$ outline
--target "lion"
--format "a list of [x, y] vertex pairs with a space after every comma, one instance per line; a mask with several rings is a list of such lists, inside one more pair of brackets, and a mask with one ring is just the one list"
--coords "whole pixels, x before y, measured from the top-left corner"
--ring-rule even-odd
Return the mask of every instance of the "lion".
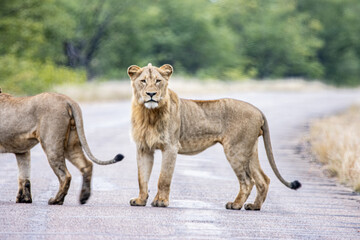
[[27, 97], [14, 97], [0, 91], [0, 153], [15, 153], [19, 170], [18, 181], [18, 191], [16, 199], [16, 203], [32, 203], [30, 176], [30, 149], [40, 143], [47, 157], [49, 164], [58, 178], [60, 184], [59, 189], [55, 197], [51, 198], [47, 203], [51, 205], [62, 205], [67, 194], [70, 184], [71, 176], [66, 167], [65, 158], [78, 168], [82, 174], [83, 180], [80, 198], [80, 203], [84, 205], [89, 198], [91, 193], [91, 183], [93, 164], [85, 156], [83, 150], [84, 149], [88, 157], [95, 163], [102, 165], [110, 164], [123, 160], [123, 155], [119, 154], [113, 159], [106, 161], [101, 161], [93, 156], [88, 145], [84, 134], [82, 113], [78, 104], [67, 96], [55, 93], [43, 93], [35, 96]]
[[[132, 128], [132, 138], [136, 144], [139, 188], [139, 196], [130, 200], [130, 206], [145, 206], [148, 198], [148, 184], [154, 160], [154, 150], [162, 150], [162, 158], [161, 170], [158, 182], [158, 191], [151, 205], [155, 207], [168, 207], [169, 201], [170, 187], [175, 165], [177, 154], [193, 155], [199, 153], [217, 143], [222, 144], [226, 157], [235, 173], [240, 185], [240, 190], [234, 201], [226, 203], [226, 209], [240, 210], [243, 206], [247, 210], [260, 210], [262, 205], [266, 198], [270, 181], [261, 168], [258, 157], [258, 137], [263, 136], [267, 157], [276, 176], [284, 185], [292, 189], [298, 189], [301, 185], [299, 181], [287, 182], [280, 174], [275, 164], [270, 139], [269, 127], [265, 116], [259, 109], [248, 103], [233, 99], [223, 99], [203, 101], [199, 100], [191, 100], [179, 98], [176, 93], [168, 88], [168, 82], [173, 72], [173, 68], [169, 63], [158, 68], [149, 64], [141, 69], [139, 66], [133, 65], [128, 68], [128, 74], [131, 80], [133, 92], [131, 120]], [[257, 194], [254, 203], [249, 203], [244, 205], [255, 183]]]

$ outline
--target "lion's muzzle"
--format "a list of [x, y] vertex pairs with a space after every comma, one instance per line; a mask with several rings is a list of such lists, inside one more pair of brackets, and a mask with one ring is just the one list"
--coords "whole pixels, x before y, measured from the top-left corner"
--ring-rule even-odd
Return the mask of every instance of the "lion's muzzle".
[[151, 109], [157, 108], [158, 106], [158, 102], [152, 99], [149, 99], [151, 100], [145, 102], [145, 104], [144, 104], [146, 108]]

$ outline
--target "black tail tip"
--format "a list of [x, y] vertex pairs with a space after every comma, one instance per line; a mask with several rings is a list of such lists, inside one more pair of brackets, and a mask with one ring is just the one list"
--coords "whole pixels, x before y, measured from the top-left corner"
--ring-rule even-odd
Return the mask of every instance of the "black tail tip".
[[300, 182], [296, 180], [292, 182], [291, 183], [291, 189], [294, 189], [295, 190], [301, 187], [302, 186]]
[[117, 154], [114, 159], [115, 161], [116, 162], [122, 161], [121, 160], [125, 157], [121, 154]]

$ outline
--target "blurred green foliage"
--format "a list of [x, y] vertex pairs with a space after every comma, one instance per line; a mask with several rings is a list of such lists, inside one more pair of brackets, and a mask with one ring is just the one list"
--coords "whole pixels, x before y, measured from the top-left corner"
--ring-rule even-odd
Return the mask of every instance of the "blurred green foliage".
[[46, 91], [50, 89], [55, 85], [67, 84], [72, 83], [72, 84], [85, 82], [86, 78], [86, 75], [84, 71], [75, 71], [63, 66], [57, 66], [50, 61], [44, 63], [42, 62], [17, 58], [10, 55], [0, 56], [0, 71], [1, 75], [0, 86], [4, 92], [10, 92], [17, 95], [33, 95], [37, 93]]
[[360, 0], [273, 0], [184, 0], [180, 1], [158, 0], [32, 0], [1, 0], [0, 7], [0, 87], [11, 86], [11, 90], [20, 94], [30, 94], [48, 89], [53, 83], [64, 83], [84, 80], [85, 76], [90, 80], [95, 77], [120, 79], [126, 77], [126, 70], [129, 65], [136, 64], [142, 66], [151, 61], [154, 65], [169, 63], [173, 65], [176, 73], [207, 78], [227, 79], [301, 77], [309, 79], [320, 79], [336, 85], [359, 85], [360, 77]]
[[55, 84], [74, 83], [84, 82], [86, 79], [85, 71], [81, 70], [70, 69], [63, 64], [67, 58], [63, 52], [63, 42], [67, 39], [73, 36], [71, 28], [74, 24], [63, 9], [61, 4], [55, 4], [55, 0], [28, 0], [24, 1], [14, 0], [2, 0], [0, 3], [0, 87], [6, 92], [10, 92], [19, 95], [29, 95], [48, 90]]
[[330, 82], [337, 85], [359, 85], [360, 81], [360, 1], [354, 0], [318, 0], [314, 1], [310, 0], [299, 1], [298, 8], [299, 12], [305, 13], [320, 22], [321, 26], [319, 37], [323, 42], [323, 46], [317, 50], [317, 57], [324, 68], [324, 73], [323, 78]]

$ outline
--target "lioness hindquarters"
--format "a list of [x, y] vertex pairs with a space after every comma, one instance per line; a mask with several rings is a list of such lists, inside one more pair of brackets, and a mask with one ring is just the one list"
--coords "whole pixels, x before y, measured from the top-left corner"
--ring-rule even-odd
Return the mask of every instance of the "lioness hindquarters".
[[40, 142], [43, 149], [48, 159], [49, 164], [58, 178], [60, 185], [59, 189], [55, 197], [49, 200], [49, 204], [62, 204], [67, 193], [71, 180], [71, 176], [65, 165], [65, 157], [75, 165], [81, 172], [83, 176], [83, 182], [80, 200], [82, 204], [86, 202], [90, 195], [90, 186], [92, 174], [92, 163], [85, 157], [84, 153], [86, 153], [90, 160], [101, 165], [106, 165], [118, 162], [122, 160], [124, 156], [119, 154], [112, 159], [105, 161], [97, 159], [91, 152], [85, 137], [83, 125], [83, 120], [80, 107], [77, 103], [65, 95], [54, 93], [44, 93], [29, 97], [12, 97], [11, 95], [0, 92], [0, 153], [13, 153], [16, 155], [19, 171], [19, 179], [18, 177], [19, 188], [16, 200], [17, 203], [31, 203], [30, 168], [30, 150]]

